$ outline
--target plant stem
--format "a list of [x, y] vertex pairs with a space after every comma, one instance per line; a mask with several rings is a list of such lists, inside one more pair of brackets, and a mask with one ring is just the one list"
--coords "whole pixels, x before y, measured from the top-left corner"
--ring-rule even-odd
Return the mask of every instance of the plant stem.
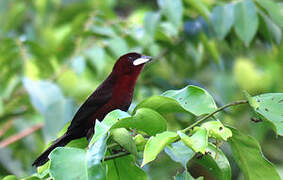
[[105, 157], [104, 160], [105, 161], [114, 159], [125, 156], [130, 154], [130, 152], [122, 152], [120, 153], [119, 153]]
[[226, 108], [231, 107], [229, 106], [234, 106], [242, 104], [247, 104], [248, 102], [248, 100], [238, 100], [240, 101], [236, 101], [225, 105], [219, 108], [212, 112], [213, 113], [208, 114], [192, 124], [186, 128], [181, 131], [184, 133], [186, 133], [187, 132], [200, 123], [211, 117], [215, 114], [225, 109]]

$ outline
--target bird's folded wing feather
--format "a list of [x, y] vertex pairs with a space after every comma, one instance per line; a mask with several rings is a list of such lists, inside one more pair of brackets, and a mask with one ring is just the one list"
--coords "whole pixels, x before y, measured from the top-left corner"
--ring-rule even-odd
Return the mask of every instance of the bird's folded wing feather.
[[103, 83], [101, 86], [96, 89], [96, 91], [91, 94], [85, 102], [78, 110], [75, 115], [69, 127], [68, 128], [67, 132], [76, 131], [83, 127], [81, 126], [87, 125], [84, 123], [87, 123], [88, 119], [96, 112], [97, 112], [99, 108], [103, 107], [112, 97], [113, 85], [113, 83]]

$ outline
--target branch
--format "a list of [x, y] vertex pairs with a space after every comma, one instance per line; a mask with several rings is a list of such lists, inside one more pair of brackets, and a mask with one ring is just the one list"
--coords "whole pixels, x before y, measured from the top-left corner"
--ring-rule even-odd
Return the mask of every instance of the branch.
[[111, 160], [114, 159], [125, 156], [130, 154], [130, 152], [123, 152], [119, 153], [105, 157], [104, 160], [105, 161]]
[[200, 123], [211, 117], [215, 114], [225, 109], [226, 108], [231, 107], [229, 106], [234, 106], [242, 104], [247, 104], [248, 102], [248, 100], [238, 100], [240, 101], [236, 101], [225, 105], [217, 109], [213, 112], [203, 117], [186, 128], [181, 131], [184, 133], [186, 133], [187, 132]]
[[43, 127], [43, 123], [40, 123], [40, 124], [32, 126], [32, 127], [23, 131], [8, 138], [0, 142], [0, 148], [3, 148], [21, 139], [25, 137], [42, 128]]

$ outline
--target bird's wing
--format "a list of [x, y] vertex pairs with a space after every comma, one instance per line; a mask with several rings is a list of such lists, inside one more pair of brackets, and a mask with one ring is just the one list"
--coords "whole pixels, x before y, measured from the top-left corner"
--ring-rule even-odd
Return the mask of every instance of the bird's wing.
[[81, 128], [85, 129], [84, 128], [85, 124], [86, 125], [88, 118], [90, 118], [98, 109], [104, 105], [112, 98], [112, 94], [114, 83], [108, 82], [106, 83], [104, 83], [95, 90], [92, 95], [90, 95], [86, 101], [84, 103], [78, 110], [73, 118], [69, 127], [68, 128], [67, 132], [76, 131], [77, 131]]

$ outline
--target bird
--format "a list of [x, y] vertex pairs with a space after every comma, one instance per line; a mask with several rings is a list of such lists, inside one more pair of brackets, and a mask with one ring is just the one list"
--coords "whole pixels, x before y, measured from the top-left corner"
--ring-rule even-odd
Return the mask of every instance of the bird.
[[66, 145], [71, 141], [79, 138], [86, 137], [90, 141], [91, 137], [93, 136], [95, 123], [96, 120], [102, 121], [105, 116], [110, 112], [116, 109], [119, 109], [123, 111], [127, 111], [132, 101], [134, 89], [136, 82], [146, 63], [152, 61], [152, 58], [135, 52], [131, 52], [124, 55], [119, 58], [114, 65], [112, 71], [104, 81], [96, 89], [87, 99], [80, 107], [75, 114], [66, 132], [62, 136], [58, 138], [34, 161], [32, 165], [36, 167], [41, 166], [49, 160], [48, 156], [51, 152], [51, 151], [57, 147], [62, 147]]

